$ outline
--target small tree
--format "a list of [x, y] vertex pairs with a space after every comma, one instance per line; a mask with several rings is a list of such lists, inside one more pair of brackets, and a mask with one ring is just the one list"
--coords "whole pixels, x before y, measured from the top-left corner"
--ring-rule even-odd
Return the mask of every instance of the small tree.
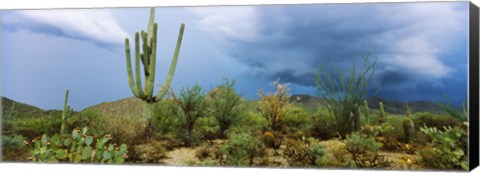
[[320, 71], [315, 73], [315, 78], [317, 90], [317, 95], [323, 98], [327, 109], [334, 116], [336, 132], [343, 138], [353, 130], [354, 111], [356, 112], [364, 99], [371, 80], [375, 72], [376, 58], [371, 64], [369, 61], [369, 55], [367, 55], [360, 70], [358, 72], [355, 63], [354, 63], [351, 69], [347, 70], [347, 74], [341, 73], [343, 71], [332, 65], [333, 74], [328, 71], [326, 67], [321, 68]]
[[226, 78], [224, 78], [224, 83], [220, 85], [214, 89], [210, 92], [208, 94], [209, 115], [213, 115], [215, 119], [218, 123], [220, 130], [220, 134], [224, 139], [225, 135], [225, 131], [232, 125], [236, 118], [238, 118], [241, 112], [241, 105], [240, 105], [242, 101], [240, 96], [236, 93], [234, 88], [235, 80], [230, 81]]
[[201, 117], [205, 114], [205, 110], [206, 105], [204, 101], [204, 98], [201, 87], [197, 84], [191, 88], [187, 87], [187, 88], [182, 89], [178, 97], [175, 96], [173, 92], [171, 92], [172, 96], [174, 102], [178, 109], [174, 109], [175, 114], [179, 117], [179, 123], [181, 130], [181, 137], [184, 138], [185, 146], [192, 146], [194, 141], [196, 137], [193, 130], [194, 130], [196, 120]]
[[278, 132], [282, 131], [284, 126], [284, 117], [288, 114], [289, 108], [293, 105], [289, 102], [290, 98], [288, 94], [288, 89], [289, 91], [288, 85], [284, 84], [280, 84], [278, 79], [274, 84], [276, 91], [273, 93], [266, 95], [261, 91], [259, 92], [260, 98], [258, 105], [258, 110], [263, 117], [268, 120], [268, 127], [272, 130]]

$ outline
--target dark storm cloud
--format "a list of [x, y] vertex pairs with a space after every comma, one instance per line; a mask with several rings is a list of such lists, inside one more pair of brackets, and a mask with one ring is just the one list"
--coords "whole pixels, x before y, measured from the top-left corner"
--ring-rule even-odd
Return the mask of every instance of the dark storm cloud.
[[[283, 6], [278, 5], [270, 6], [258, 6], [253, 9], [246, 9], [242, 12], [256, 17], [237, 18], [230, 16], [227, 20], [241, 19], [232, 26], [231, 21], [225, 22], [219, 19], [219, 15], [214, 12], [200, 14], [201, 25], [207, 28], [214, 26], [222, 29], [210, 31], [211, 34], [224, 39], [221, 45], [229, 45], [224, 47], [224, 51], [239, 61], [250, 66], [252, 73], [270, 80], [279, 78], [283, 81], [306, 86], [313, 86], [315, 83], [312, 72], [318, 70], [319, 64], [332, 64], [344, 71], [354, 63], [361, 64], [364, 56], [371, 51], [371, 57], [378, 57], [377, 69], [373, 84], [379, 87], [398, 91], [433, 93], [437, 94], [442, 91], [423, 89], [432, 88], [429, 84], [446, 82], [443, 80], [466, 76], [466, 69], [454, 69], [467, 63], [466, 56], [453, 55], [452, 51], [466, 51], [467, 47], [463, 44], [457, 44], [467, 41], [468, 16], [467, 3], [461, 2], [452, 3], [384, 3], [297, 5]], [[236, 35], [226, 31], [236, 31]], [[453, 61], [448, 59], [452, 58], [460, 59]], [[241, 31], [237, 28], [247, 28]]]

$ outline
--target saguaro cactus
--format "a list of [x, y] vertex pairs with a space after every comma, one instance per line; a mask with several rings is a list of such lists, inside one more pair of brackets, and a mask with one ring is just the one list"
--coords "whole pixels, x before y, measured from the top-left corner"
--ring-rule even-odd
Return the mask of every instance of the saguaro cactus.
[[65, 96], [63, 112], [62, 113], [62, 117], [60, 133], [66, 133], [65, 129], [66, 127], [66, 118], [68, 118], [71, 114], [73, 112], [73, 108], [70, 107], [70, 105], [68, 105], [68, 101], [69, 91], [67, 88]]
[[381, 124], [386, 121], [386, 116], [384, 110], [383, 102], [379, 102], [380, 115], [379, 120], [379, 124]]
[[[167, 92], [169, 88], [175, 71], [184, 31], [184, 23], [181, 24], [179, 33], [171, 64], [167, 77], [159, 92], [155, 95], [153, 94], [155, 77], [156, 63], [157, 32], [158, 24], [154, 20], [155, 10], [151, 7], [147, 33], [143, 31], [135, 33], [135, 79], [133, 76], [131, 64], [129, 39], [127, 37], [125, 40], [126, 60], [129, 86], [134, 96], [144, 101], [143, 115], [144, 119], [149, 119], [152, 113], [152, 108], [153, 104], [161, 100]], [[143, 89], [142, 86], [140, 71], [140, 60], [143, 66], [145, 87]], [[140, 35], [142, 40], [142, 51], [140, 48]]]
[[354, 126], [354, 131], [360, 131], [361, 129], [361, 123], [360, 108], [356, 103], [354, 106], [355, 107], [353, 112]]
[[366, 124], [370, 124], [369, 119], [369, 112], [368, 101], [366, 100], [363, 101], [364, 105], [364, 109], [363, 110], [366, 122], [368, 123]]
[[407, 103], [407, 110], [406, 117], [403, 122], [403, 126], [405, 137], [405, 141], [408, 145], [411, 142], [414, 136], [414, 124], [410, 117], [411, 115], [411, 110]]

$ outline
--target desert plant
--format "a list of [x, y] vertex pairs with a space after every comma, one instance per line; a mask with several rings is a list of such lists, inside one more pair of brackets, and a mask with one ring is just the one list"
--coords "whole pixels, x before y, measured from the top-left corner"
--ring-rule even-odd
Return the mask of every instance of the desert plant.
[[285, 129], [284, 119], [290, 108], [292, 104], [290, 102], [290, 97], [288, 94], [289, 89], [287, 84], [281, 84], [278, 79], [273, 83], [276, 88], [275, 93], [265, 94], [261, 90], [259, 93], [260, 99], [258, 102], [258, 107], [257, 109], [264, 118], [268, 120], [268, 128], [273, 131], [280, 132]]
[[198, 134], [194, 130], [195, 124], [198, 118], [205, 116], [206, 112], [206, 104], [204, 100], [204, 97], [201, 86], [196, 84], [190, 88], [189, 87], [181, 89], [179, 96], [175, 96], [174, 92], [171, 92], [173, 101], [177, 107], [174, 111], [179, 120], [180, 129], [179, 134], [184, 140], [186, 146], [192, 146], [198, 138]]
[[414, 137], [414, 124], [410, 117], [411, 117], [412, 111], [411, 113], [411, 109], [408, 105], [408, 102], [407, 104], [407, 108], [406, 117], [403, 122], [403, 128], [405, 137], [405, 143], [410, 144]]
[[358, 132], [360, 131], [362, 126], [361, 125], [360, 107], [356, 104], [353, 106], [356, 107], [353, 112], [353, 121], [354, 119], [353, 123], [354, 131]]
[[335, 130], [343, 137], [344, 137], [353, 130], [352, 124], [353, 118], [351, 113], [356, 110], [364, 99], [368, 89], [368, 86], [375, 72], [376, 59], [371, 63], [369, 63], [369, 54], [364, 58], [364, 62], [360, 71], [356, 71], [356, 64], [354, 63], [347, 75], [341, 72], [344, 70], [341, 70], [332, 65], [333, 70], [333, 74], [330, 73], [325, 66], [315, 73], [316, 89], [317, 95], [323, 98], [326, 103], [326, 108], [335, 116]]
[[311, 116], [306, 112], [305, 112], [303, 108], [295, 105], [292, 105], [285, 116], [283, 120], [286, 128], [287, 133], [294, 133], [297, 131], [303, 131], [309, 129], [312, 125], [311, 120]]
[[[154, 86], [156, 64], [157, 44], [157, 32], [158, 24], [154, 22], [155, 8], [150, 8], [150, 16], [148, 24], [148, 31], [135, 32], [135, 80], [132, 71], [132, 66], [131, 64], [129, 39], [126, 37], [125, 42], [126, 60], [127, 68], [128, 80], [130, 88], [135, 97], [143, 100], [143, 118], [148, 124], [146, 128], [146, 132], [147, 138], [150, 134], [151, 126], [150, 121], [152, 114], [153, 103], [157, 102], [163, 98], [167, 92], [170, 86], [175, 70], [181, 46], [185, 25], [181, 23], [179, 33], [170, 68], [166, 79], [159, 92], [155, 95], [153, 94]], [[142, 87], [140, 71], [140, 60], [144, 70], [144, 79], [145, 83], [143, 89]], [[140, 36], [141, 36], [143, 44], [140, 45]], [[142, 46], [142, 53], [139, 47]]]
[[347, 136], [345, 140], [345, 145], [346, 143], [345, 149], [351, 154], [354, 161], [357, 167], [364, 168], [373, 168], [377, 167], [386, 168], [392, 163], [386, 159], [384, 155], [379, 154], [381, 143], [377, 143], [373, 137], [367, 137], [355, 132]]
[[162, 142], [152, 140], [144, 144], [137, 145], [133, 147], [133, 151], [130, 157], [132, 161], [135, 161], [141, 163], [158, 163], [159, 160], [167, 157], [166, 154], [166, 149]]
[[306, 138], [308, 139], [299, 140], [289, 139], [285, 139], [285, 147], [284, 156], [287, 161], [291, 167], [317, 166], [323, 166], [324, 157], [326, 153], [326, 146], [318, 143], [319, 142], [312, 138]]
[[365, 100], [363, 101], [364, 105], [363, 111], [367, 125], [371, 124], [370, 123], [369, 118], [369, 109], [368, 102], [369, 101]]
[[25, 161], [27, 157], [25, 153], [28, 153], [27, 148], [24, 144], [26, 142], [24, 137], [19, 135], [8, 136], [6, 135], [2, 135], [1, 138], [1, 160], [4, 161]]
[[208, 99], [207, 100], [208, 106], [209, 104], [209, 109], [208, 113], [214, 117], [218, 123], [219, 128], [220, 132], [222, 138], [226, 137], [225, 132], [235, 121], [240, 115], [242, 110], [241, 105], [242, 100], [240, 96], [236, 93], [234, 88], [235, 80], [229, 80], [228, 78], [224, 78], [224, 83], [218, 86], [207, 94]]
[[63, 111], [62, 114], [61, 124], [60, 133], [67, 133], [66, 131], [67, 129], [66, 124], [66, 119], [70, 117], [73, 111], [73, 108], [70, 107], [70, 105], [68, 105], [68, 101], [69, 91], [67, 88], [65, 96]]
[[385, 114], [383, 102], [379, 102], [379, 107], [380, 115], [378, 119], [378, 123], [381, 124], [383, 124], [386, 120], [386, 114]]
[[443, 130], [444, 125], [445, 126], [456, 126], [462, 124], [459, 120], [448, 115], [434, 114], [427, 112], [416, 112], [413, 117], [414, 125], [417, 127], [427, 126], [430, 127], [435, 127], [439, 130]]
[[336, 133], [335, 132], [335, 128], [336, 122], [335, 124], [335, 119], [327, 109], [324, 109], [320, 108], [315, 114], [312, 119], [312, 126], [309, 130], [310, 136], [318, 138], [322, 140], [327, 140], [336, 137], [338, 137]]
[[446, 93], [443, 100], [442, 99], [438, 99], [437, 104], [440, 108], [441, 109], [449, 115], [463, 122], [468, 121], [468, 115], [467, 100], [466, 102], [467, 97], [465, 95], [465, 100], [462, 104], [461, 108], [459, 108], [454, 104], [453, 103], [450, 98]]
[[41, 137], [36, 138], [31, 141], [25, 141], [25, 144], [29, 146], [33, 162], [71, 162], [76, 163], [83, 162], [106, 163], [114, 163], [118, 164], [123, 163], [128, 156], [127, 153], [127, 146], [123, 144], [119, 146], [109, 143], [111, 139], [111, 135], [108, 134], [95, 140], [95, 136], [86, 135], [88, 130], [85, 126], [81, 131], [80, 128], [74, 129], [70, 135], [59, 134], [49, 137], [45, 134]]
[[254, 163], [254, 159], [265, 155], [264, 145], [262, 143], [257, 137], [254, 137], [249, 134], [245, 133], [241, 133], [237, 134], [235, 133], [228, 136], [229, 138], [225, 143], [220, 149], [220, 151], [226, 158], [224, 162], [225, 165], [234, 166], [252, 166]]
[[459, 127], [444, 127], [444, 131], [441, 131], [434, 127], [424, 126], [420, 128], [420, 131], [428, 136], [431, 141], [431, 144], [420, 151], [421, 161], [427, 166], [432, 168], [451, 169], [461, 169], [468, 170], [469, 168], [468, 156], [466, 152], [467, 150], [467, 132], [463, 129]]
[[161, 137], [169, 134], [176, 131], [178, 126], [179, 121], [175, 114], [174, 110], [176, 106], [172, 99], [164, 99], [154, 104], [153, 107], [152, 127], [154, 131], [157, 135]]

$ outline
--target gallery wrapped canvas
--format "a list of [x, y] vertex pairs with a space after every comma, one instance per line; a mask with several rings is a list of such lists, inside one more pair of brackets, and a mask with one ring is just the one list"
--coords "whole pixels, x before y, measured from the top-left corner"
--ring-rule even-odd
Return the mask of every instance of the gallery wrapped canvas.
[[479, 106], [479, 8], [470, 2], [405, 2], [401, 3], [331, 3], [276, 5], [159, 7], [72, 9], [18, 9], [1, 11], [1, 131], [1, 161], [18, 163], [147, 165], [162, 166], [252, 167], [261, 168], [441, 171], [469, 171], [478, 166]]

